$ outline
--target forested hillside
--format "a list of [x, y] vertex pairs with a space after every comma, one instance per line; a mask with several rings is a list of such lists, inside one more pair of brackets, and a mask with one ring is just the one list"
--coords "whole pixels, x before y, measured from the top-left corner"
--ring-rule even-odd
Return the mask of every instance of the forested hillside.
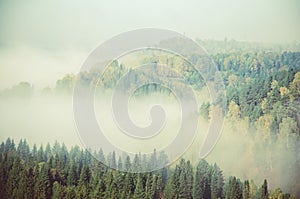
[[[299, 45], [283, 46], [267, 46], [255, 44], [231, 41], [232, 42], [199, 41], [200, 44], [208, 48], [212, 59], [215, 63], [223, 78], [226, 90], [227, 111], [230, 116], [236, 104], [238, 112], [237, 116], [244, 119], [246, 118], [252, 126], [265, 120], [270, 120], [270, 129], [273, 134], [278, 134], [280, 123], [286, 118], [296, 123], [297, 128], [292, 131], [299, 134], [300, 124], [299, 110], [300, 88], [300, 58]], [[205, 83], [200, 74], [195, 70], [191, 64], [185, 62], [180, 57], [159, 52], [147, 52], [145, 51], [135, 55], [139, 64], [150, 63], [161, 63], [166, 64], [171, 67], [184, 76], [185, 83], [192, 85], [196, 91], [200, 91], [205, 87]], [[130, 63], [114, 60], [105, 71], [99, 82], [97, 83], [99, 87], [106, 89], [112, 89], [121, 76], [128, 72], [130, 77], [128, 81], [124, 86], [125, 90], [131, 88], [133, 84], [138, 84], [136, 75], [139, 79], [148, 78], [156, 78], [156, 74], [152, 74], [147, 71], [130, 76], [132, 70], [125, 65]], [[63, 78], [57, 81], [56, 88], [51, 92], [56, 92], [71, 93], [76, 80], [91, 83], [97, 82], [99, 77], [99, 72], [96, 68], [94, 70], [76, 75], [67, 75]], [[156, 85], [151, 84], [138, 90], [145, 95], [154, 91], [171, 92]], [[157, 69], [156, 73], [162, 76], [176, 78], [176, 76], [170, 70], [166, 71], [161, 69]], [[210, 106], [209, 101], [203, 105], [202, 110], [209, 109]], [[171, 81], [170, 87], [178, 86]], [[192, 58], [196, 61], [198, 58], [196, 55]], [[206, 75], [213, 78], [215, 74]], [[202, 115], [208, 117], [207, 113]]]
[[[185, 160], [178, 161], [177, 165], [150, 173], [138, 174], [126, 173], [112, 170], [94, 160], [88, 152], [75, 147], [68, 151], [65, 146], [57, 143], [52, 147], [48, 145], [44, 148], [34, 147], [31, 150], [24, 140], [17, 146], [9, 139], [1, 145], [1, 181], [1, 197], [20, 197], [23, 193], [29, 198], [33, 197], [38, 198], [53, 196], [57, 198], [64, 196], [70, 198], [88, 196], [94, 198], [196, 198], [266, 198], [267, 193], [270, 198], [289, 198], [289, 195], [285, 195], [277, 187], [296, 196], [300, 197], [300, 83], [300, 45], [280, 45], [262, 44], [231, 41], [201, 41], [197, 42], [206, 48], [224, 80], [226, 92], [226, 101], [226, 118], [221, 138], [207, 157], [206, 161], [198, 159], [199, 147], [202, 143], [196, 141], [189, 151], [184, 155]], [[126, 91], [138, 83], [137, 79], [155, 78], [156, 75], [149, 72], [133, 73], [131, 67], [147, 63], [162, 63], [168, 65], [184, 76], [184, 82], [192, 86], [199, 98], [203, 98], [204, 102], [199, 105], [200, 118], [209, 123], [215, 106], [219, 105], [207, 99], [211, 96], [204, 96], [205, 84], [204, 80], [191, 64], [183, 61], [180, 57], [156, 51], [150, 52], [143, 51], [132, 55], [129, 59], [112, 60], [100, 80], [98, 68], [77, 74], [69, 74], [56, 81], [56, 87], [36, 90], [34, 86], [26, 81], [0, 92], [0, 100], [20, 99], [24, 101], [29, 101], [37, 96], [42, 96], [50, 100], [65, 96], [70, 103], [75, 81], [85, 82], [87, 87], [96, 83], [99, 87], [98, 93], [103, 94], [113, 89], [122, 75], [128, 73], [130, 78], [123, 86]], [[108, 163], [124, 167], [137, 169], [140, 165], [154, 164], [160, 157], [145, 161], [138, 154], [133, 161], [124, 156], [119, 160], [113, 153], [106, 155], [96, 152]], [[137, 95], [146, 96], [154, 91], [169, 95], [170, 91], [153, 84], [139, 88]], [[157, 73], [164, 77], [176, 79], [177, 75], [169, 71], [157, 69]], [[169, 87], [178, 86], [175, 82], [171, 82]], [[222, 168], [224, 172], [216, 165], [209, 165], [215, 162]], [[192, 55], [195, 63], [199, 57]], [[215, 74], [207, 75], [213, 79]], [[57, 117], [58, 113], [52, 113]], [[228, 177], [232, 175], [238, 177]], [[268, 181], [264, 182], [265, 177]]]
[[[88, 151], [83, 150], [76, 146], [68, 150], [65, 145], [57, 142], [51, 147], [48, 143], [44, 149], [43, 145], [30, 147], [25, 140], [21, 140], [17, 146], [9, 137], [6, 142], [2, 142], [0, 148], [0, 194], [1, 198], [112, 198], [193, 198], [203, 198], [207, 199], [224, 198], [228, 199], [239, 198], [260, 198], [264, 199], [271, 198], [294, 198], [289, 194], [283, 193], [279, 188], [272, 190], [268, 189], [268, 182], [266, 178], [260, 185], [256, 185], [250, 180], [242, 181], [236, 177], [232, 176], [224, 176], [222, 171], [216, 164], [210, 165], [204, 160], [199, 160], [197, 165], [192, 165], [190, 161], [182, 159], [176, 165], [156, 171], [144, 173], [139, 173], [123, 172], [111, 169], [98, 161]], [[147, 166], [147, 164], [159, 164], [160, 161], [166, 161], [163, 155], [155, 154], [148, 160], [143, 159], [138, 153], [132, 161], [129, 157], [122, 158], [115, 156], [114, 152], [105, 156], [101, 150], [99, 152], [95, 152], [94, 155], [100, 158], [109, 165], [115, 164], [119, 168], [123, 167], [130, 171], [137, 171], [143, 166]]]

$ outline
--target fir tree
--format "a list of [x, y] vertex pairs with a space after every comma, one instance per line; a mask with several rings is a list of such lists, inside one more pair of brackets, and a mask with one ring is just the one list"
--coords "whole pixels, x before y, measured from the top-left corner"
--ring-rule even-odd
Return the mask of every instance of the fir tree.
[[268, 188], [267, 181], [265, 178], [263, 185], [262, 184], [261, 195], [261, 199], [268, 199]]
[[135, 199], [140, 199], [145, 197], [145, 192], [143, 182], [142, 174], [139, 174], [138, 177], [134, 192], [133, 197]]

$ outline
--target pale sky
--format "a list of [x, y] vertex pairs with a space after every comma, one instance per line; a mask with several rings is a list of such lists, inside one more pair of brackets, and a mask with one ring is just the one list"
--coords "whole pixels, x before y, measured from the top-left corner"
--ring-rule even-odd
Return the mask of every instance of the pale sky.
[[0, 0], [0, 89], [6, 88], [20, 81], [28, 81], [41, 88], [48, 85], [54, 86], [56, 80], [66, 73], [76, 73], [87, 56], [98, 44], [122, 32], [145, 27], [166, 28], [182, 33], [193, 38], [222, 40], [226, 37], [242, 41], [275, 42], [277, 43], [300, 42], [300, 1], [296, 0], [187, 0], [131, 0], [127, 1], [121, 0], [69, 1], [54, 0], [38, 1], [28, 0], [30, 1]]

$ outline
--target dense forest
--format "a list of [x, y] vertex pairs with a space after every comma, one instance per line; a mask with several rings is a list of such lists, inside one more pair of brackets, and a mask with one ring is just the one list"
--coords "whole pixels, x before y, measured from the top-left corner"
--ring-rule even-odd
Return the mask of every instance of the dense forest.
[[[207, 161], [187, 156], [171, 167], [149, 173], [135, 174], [113, 170], [97, 162], [87, 151], [83, 151], [78, 147], [73, 147], [70, 151], [63, 145], [57, 143], [52, 147], [48, 145], [39, 149], [35, 146], [31, 149], [24, 140], [17, 146], [9, 139], [1, 145], [1, 181], [1, 196], [17, 198], [48, 198], [52, 197], [81, 198], [89, 197], [94, 198], [290, 198], [289, 194], [284, 194], [278, 187], [300, 198], [300, 111], [300, 45], [286, 45], [256, 44], [233, 41], [197, 41], [206, 48], [224, 80], [226, 91], [226, 118], [222, 136], [211, 155], [207, 156]], [[156, 76], [146, 72], [135, 75], [130, 67], [131, 63], [125, 60], [112, 60], [100, 80], [97, 69], [77, 74], [69, 74], [57, 80], [55, 88], [46, 88], [40, 91], [35, 90], [33, 85], [26, 81], [0, 92], [0, 100], [19, 98], [23, 100], [29, 100], [37, 95], [49, 97], [65, 96], [71, 97], [76, 80], [86, 82], [87, 86], [95, 82], [101, 87], [100, 92], [113, 89], [120, 77], [127, 72], [131, 80], [124, 85], [124, 89], [129, 89], [136, 83], [137, 77], [144, 79]], [[139, 61], [133, 64], [156, 63], [167, 64], [184, 76], [185, 83], [192, 85], [196, 92], [201, 92], [205, 87], [205, 83], [199, 74], [194, 70], [192, 65], [175, 56], [159, 52], [144, 52], [132, 56]], [[129, 169], [150, 164], [158, 164], [161, 158], [155, 157], [151, 160], [143, 160], [138, 154], [133, 161], [124, 156], [119, 159], [112, 153], [106, 156], [100, 152], [96, 153], [109, 164], [113, 164]], [[208, 100], [199, 105], [199, 115], [209, 123], [215, 104]], [[138, 89], [138, 95], [146, 95], [152, 92], [170, 93], [170, 91], [153, 84]], [[176, 78], [170, 71], [156, 71], [162, 76]], [[216, 165], [211, 165], [207, 162], [216, 162], [228, 176], [223, 175], [222, 170]], [[213, 80], [215, 74], [208, 74]], [[175, 81], [170, 87], [177, 85]], [[238, 177], [228, 177], [232, 174]], [[195, 61], [199, 58], [194, 56]]]
[[[226, 109], [228, 113], [228, 117], [236, 117], [232, 119], [246, 119], [254, 130], [268, 121], [270, 125], [269, 127], [273, 137], [279, 134], [280, 124], [284, 121], [290, 121], [292, 126], [291, 131], [299, 135], [300, 123], [299, 109], [300, 89], [300, 57], [299, 46], [296, 45], [289, 48], [299, 50], [297, 51], [288, 51], [279, 46], [271, 48], [261, 45], [257, 45], [233, 41], [227, 42], [198, 41], [205, 47], [208, 47], [209, 52], [214, 52], [210, 55], [223, 78], [226, 90]], [[121, 76], [128, 72], [129, 80], [124, 85], [124, 90], [128, 90], [135, 84], [140, 84], [138, 79], [155, 78], [158, 74], [163, 77], [168, 77], [177, 78], [171, 70], [157, 69], [156, 74], [152, 74], [148, 71], [144, 71], [139, 73], [133, 73], [131, 68], [116, 60], [110, 63], [99, 82], [99, 72], [96, 68], [88, 72], [83, 72], [76, 75], [68, 75], [57, 81], [56, 87], [52, 92], [72, 93], [73, 88], [76, 80], [92, 84], [96, 81], [100, 88], [109, 89], [113, 89]], [[147, 52], [145, 51], [134, 56], [139, 58], [139, 64], [150, 63], [163, 63], [168, 65], [184, 76], [184, 82], [192, 86], [196, 91], [200, 91], [206, 86], [201, 74], [194, 69], [192, 64], [184, 62], [180, 57], [172, 55], [167, 55], [163, 53]], [[171, 91], [154, 84], [150, 84], [144, 86], [137, 91], [144, 95], [153, 92], [166, 92], [170, 93]], [[200, 106], [200, 111], [203, 117], [209, 118], [209, 109], [216, 105], [208, 101]], [[177, 86], [176, 82], [170, 81], [170, 88]], [[213, 79], [215, 73], [206, 75]], [[192, 54], [194, 60], [200, 58]], [[220, 51], [221, 46], [227, 51]]]
[[278, 188], [274, 190], [269, 190], [267, 178], [258, 186], [251, 181], [247, 180], [242, 182], [239, 178], [233, 176], [225, 177], [222, 171], [216, 164], [210, 165], [204, 159], [200, 160], [196, 166], [192, 165], [190, 161], [180, 159], [177, 164], [170, 167], [151, 172], [143, 173], [123, 172], [109, 168], [94, 158], [95, 155], [100, 158], [109, 165], [114, 164], [119, 168], [125, 167], [129, 171], [137, 171], [143, 166], [147, 166], [147, 164], [159, 164], [160, 161], [166, 161], [165, 156], [154, 153], [152, 157], [148, 160], [143, 159], [138, 153], [132, 161], [129, 157], [121, 158], [112, 153], [105, 156], [101, 150], [93, 154], [76, 146], [68, 150], [66, 146], [57, 142], [52, 147], [48, 143], [44, 149], [43, 145], [38, 147], [35, 145], [31, 148], [26, 141], [21, 139], [17, 147], [12, 139], [8, 138], [6, 142], [2, 142], [0, 148], [0, 198], [115, 198], [197, 198], [214, 199], [218, 198], [235, 199], [242, 198], [246, 199], [253, 198], [259, 198], [263, 199], [272, 198], [294, 198], [290, 194], [284, 193]]

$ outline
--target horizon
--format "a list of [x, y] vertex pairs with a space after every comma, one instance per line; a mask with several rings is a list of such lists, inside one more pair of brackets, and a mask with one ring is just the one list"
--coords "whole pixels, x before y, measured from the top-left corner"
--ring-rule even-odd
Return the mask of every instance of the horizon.
[[56, 81], [66, 74], [78, 72], [83, 62], [96, 46], [118, 34], [132, 30], [148, 27], [161, 28], [175, 31], [194, 39], [209, 40], [234, 40], [242, 42], [250, 42], [272, 44], [300, 44], [300, 14], [299, 10], [300, 4], [298, 0], [280, 1], [274, 1], [270, 0], [262, 2], [258, 0], [241, 2], [237, 0], [217, 1], [202, 1], [192, 0], [188, 2], [180, 1], [166, 1], [162, 2], [158, 0], [149, 2], [143, 1], [135, 1], [131, 3], [119, 1], [102, 1], [92, 1], [88, 3], [52, 1], [34, 2], [0, 1], [0, 76], [1, 80], [0, 89], [8, 88], [22, 81], [29, 82], [39, 88], [53, 87]]

